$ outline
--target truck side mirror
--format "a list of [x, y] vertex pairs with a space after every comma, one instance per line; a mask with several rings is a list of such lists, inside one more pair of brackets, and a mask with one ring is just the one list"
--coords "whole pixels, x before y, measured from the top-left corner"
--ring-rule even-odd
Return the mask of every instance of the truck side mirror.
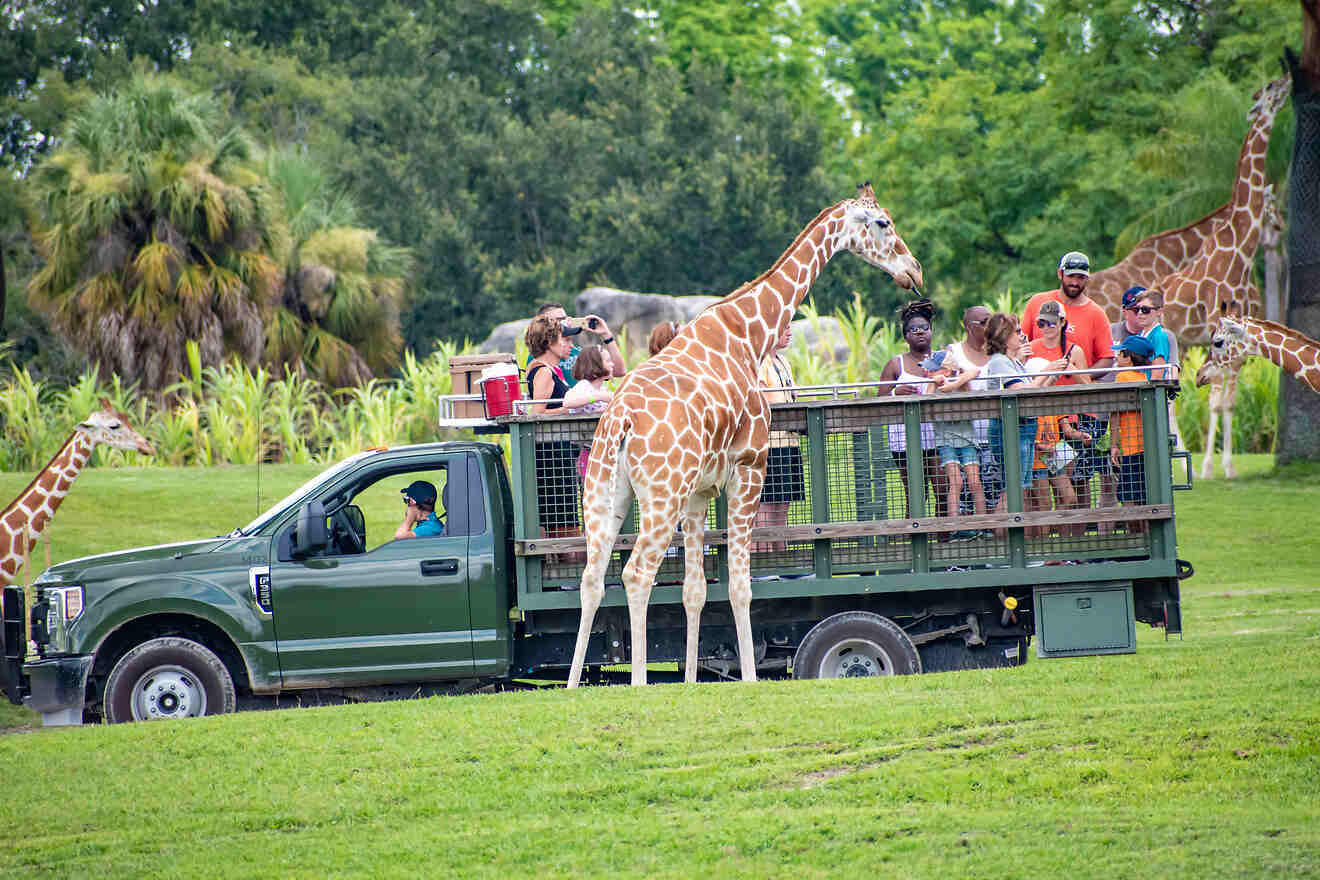
[[328, 543], [324, 504], [318, 501], [312, 501], [305, 504], [300, 510], [293, 539], [294, 556], [307, 557], [324, 550]]

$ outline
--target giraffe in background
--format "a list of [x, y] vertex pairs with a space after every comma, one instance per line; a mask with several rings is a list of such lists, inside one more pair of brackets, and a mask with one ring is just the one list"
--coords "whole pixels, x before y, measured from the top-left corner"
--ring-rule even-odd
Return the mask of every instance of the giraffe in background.
[[1290, 93], [1290, 77], [1285, 76], [1268, 84], [1260, 90], [1249, 116], [1252, 122], [1242, 148], [1230, 211], [1215, 227], [1212, 235], [1191, 264], [1159, 280], [1152, 288], [1164, 296], [1164, 327], [1185, 345], [1210, 343], [1211, 320], [1220, 313], [1220, 304], [1240, 300], [1251, 287], [1256, 253], [1261, 239], [1266, 202], [1271, 189], [1266, 182], [1266, 153], [1275, 117]]
[[922, 285], [922, 270], [867, 183], [858, 188], [858, 196], [821, 211], [768, 271], [709, 307], [681, 328], [669, 345], [629, 374], [599, 422], [592, 445], [582, 496], [588, 556], [580, 587], [582, 615], [567, 686], [578, 685], [595, 616], [604, 594], [604, 574], [617, 536], [635, 493], [640, 511], [638, 539], [622, 575], [629, 605], [632, 685], [646, 684], [646, 614], [655, 574], [681, 516], [685, 557], [683, 597], [687, 626], [685, 679], [696, 681], [699, 619], [706, 600], [703, 541], [707, 506], [723, 487], [728, 497], [729, 599], [736, 627], [742, 680], [756, 680], [750, 617], [750, 536], [763, 483], [771, 414], [758, 388], [757, 371], [827, 262], [843, 249], [888, 272], [902, 288], [917, 289]]
[[[1221, 306], [1221, 318], [1212, 336], [1207, 359], [1195, 377], [1197, 386], [1202, 386], [1217, 376], [1221, 377], [1227, 387], [1235, 388], [1238, 374], [1248, 356], [1264, 357], [1320, 394], [1320, 343], [1293, 329], [1267, 319], [1241, 315], [1237, 304]], [[1231, 409], [1226, 412], [1224, 424], [1223, 465], [1226, 476], [1233, 477], [1231, 433]], [[1213, 457], [1212, 434], [1208, 442], [1202, 472], [1204, 476]]]
[[136, 451], [149, 455], [154, 453], [153, 447], [129, 425], [125, 414], [114, 410], [108, 400], [102, 399], [102, 409], [91, 413], [86, 420], [77, 425], [69, 438], [46, 466], [32, 481], [0, 514], [0, 584], [12, 583], [28, 554], [41, 536], [77, 477], [88, 462], [95, 445], [102, 443], [117, 448]]

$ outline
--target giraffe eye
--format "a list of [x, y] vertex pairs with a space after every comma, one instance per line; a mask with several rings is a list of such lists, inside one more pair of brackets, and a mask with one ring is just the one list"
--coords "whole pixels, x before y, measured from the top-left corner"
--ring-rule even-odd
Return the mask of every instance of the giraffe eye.
[[117, 430], [121, 427], [121, 423], [115, 422], [108, 425], [109, 429], [113, 430]]
[[889, 220], [881, 217], [874, 221], [876, 226], [881, 229], [887, 229], [891, 225]]

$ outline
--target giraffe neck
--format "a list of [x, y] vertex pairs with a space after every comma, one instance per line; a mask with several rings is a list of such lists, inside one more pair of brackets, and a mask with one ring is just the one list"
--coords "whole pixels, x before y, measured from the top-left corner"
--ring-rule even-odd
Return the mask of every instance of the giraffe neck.
[[35, 545], [77, 477], [89, 460], [94, 444], [84, 433], [75, 431], [47, 465], [33, 480], [0, 514], [0, 581], [8, 583], [12, 582], [23, 562], [25, 556]]
[[[1272, 129], [1279, 107], [1261, 111], [1253, 121], [1244, 140], [1237, 165], [1237, 175], [1227, 222], [1221, 227], [1215, 239], [1216, 246], [1228, 245], [1253, 258], [1260, 240], [1267, 187], [1267, 168], [1266, 159]], [[1231, 230], [1231, 245], [1224, 240]]]
[[732, 305], [736, 310], [746, 328], [730, 328], [748, 342], [754, 359], [758, 364], [773, 351], [779, 337], [824, 267], [838, 250], [838, 237], [845, 224], [846, 202], [841, 202], [822, 212], [805, 228], [771, 268], [754, 281], [744, 285], [720, 301], [716, 306]]
[[1320, 393], [1320, 343], [1293, 329], [1276, 322], [1260, 319], [1249, 319], [1245, 321], [1250, 352], [1266, 358], [1314, 390]]

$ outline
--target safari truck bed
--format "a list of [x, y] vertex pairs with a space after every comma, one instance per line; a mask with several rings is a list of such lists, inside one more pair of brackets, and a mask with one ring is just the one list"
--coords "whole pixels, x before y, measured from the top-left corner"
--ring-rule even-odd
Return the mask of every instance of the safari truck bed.
[[[20, 587], [3, 590], [3, 687], [11, 700], [32, 706], [48, 724], [176, 718], [225, 712], [260, 702], [380, 698], [564, 680], [576, 637], [585, 538], [544, 535], [541, 501], [581, 517], [576, 458], [591, 443], [596, 416], [516, 416], [483, 426], [507, 435], [508, 453], [497, 442], [459, 441], [366, 451], [336, 464], [228, 536], [78, 559], [51, 567], [37, 578], [30, 608]], [[794, 438], [802, 453], [803, 496], [788, 507], [788, 525], [754, 532], [752, 620], [758, 675], [804, 678], [899, 674], [1021, 665], [1032, 643], [1039, 658], [1135, 652], [1137, 621], [1180, 633], [1179, 579], [1192, 571], [1176, 554], [1173, 465], [1165, 399], [1173, 383], [1151, 383], [907, 397], [849, 397], [850, 390], [772, 408], [774, 429]], [[1119, 507], [1026, 512], [1016, 440], [1020, 418], [1062, 414], [1138, 414], [1144, 440], [1144, 504]], [[943, 421], [996, 418], [1003, 424], [1006, 512], [949, 516], [935, 501], [926, 455], [894, 455], [896, 443], [920, 451], [924, 432]], [[710, 507], [703, 553], [710, 594], [702, 619], [699, 661], [702, 678], [732, 677], [737, 667], [736, 640], [727, 597], [728, 569], [723, 498]], [[629, 658], [628, 614], [620, 577], [636, 532], [630, 521], [616, 543], [587, 656], [587, 681], [610, 681]], [[658, 573], [647, 620], [651, 662], [680, 661], [685, 635], [682, 539], [678, 533]], [[441, 487], [445, 536], [392, 540], [401, 513], [399, 489], [417, 478]], [[948, 540], [954, 533], [981, 532], [974, 540]]]

